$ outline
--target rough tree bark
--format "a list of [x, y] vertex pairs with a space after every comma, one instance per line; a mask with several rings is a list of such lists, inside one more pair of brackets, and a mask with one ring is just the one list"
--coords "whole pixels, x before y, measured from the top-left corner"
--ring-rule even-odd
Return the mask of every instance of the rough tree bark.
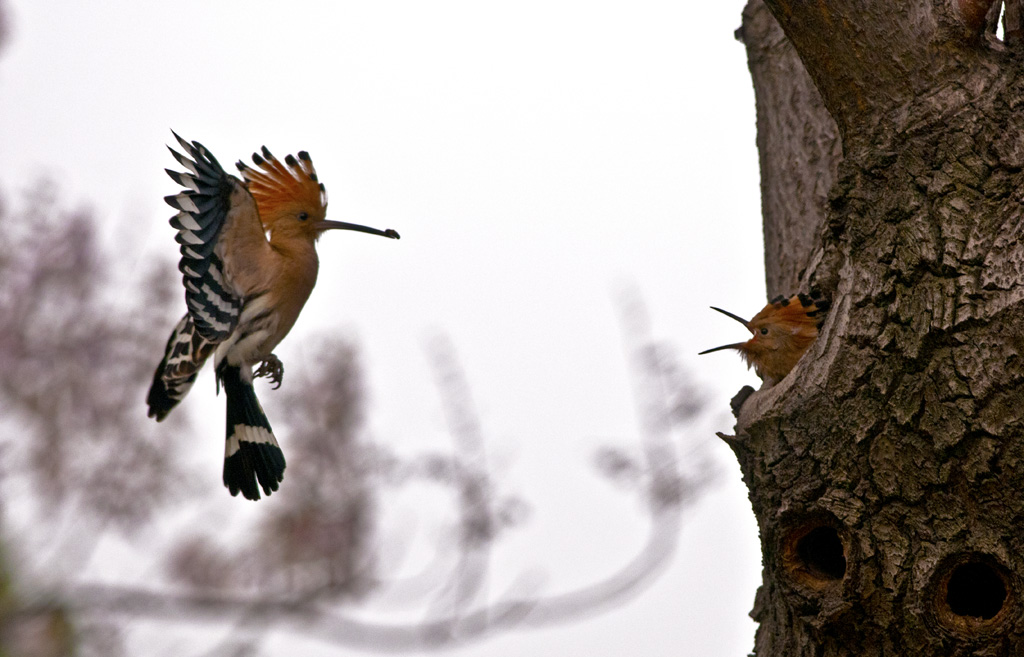
[[820, 338], [790, 375], [775, 387], [754, 393], [741, 407], [732, 446], [741, 466], [760, 529], [764, 562], [763, 581], [752, 612], [759, 625], [754, 647], [758, 656], [925, 655], [1024, 655], [1024, 245], [1024, 56], [1020, 35], [1020, 0], [1007, 2], [1004, 44], [993, 35], [998, 9], [991, 0], [838, 0], [815, 2], [750, 0], [739, 35], [747, 46], [757, 97], [769, 288], [771, 294], [816, 288], [831, 295], [834, 305]]
[[797, 287], [811, 254], [818, 245], [818, 234], [823, 223], [828, 193], [836, 177], [836, 170], [841, 154], [841, 143], [835, 122], [824, 106], [820, 96], [791, 43], [764, 4], [759, 0], [750, 3], [744, 11], [742, 27], [735, 34], [747, 47], [751, 76], [754, 84], [757, 115], [757, 142], [762, 180], [762, 209], [764, 224], [767, 298], [792, 294]]

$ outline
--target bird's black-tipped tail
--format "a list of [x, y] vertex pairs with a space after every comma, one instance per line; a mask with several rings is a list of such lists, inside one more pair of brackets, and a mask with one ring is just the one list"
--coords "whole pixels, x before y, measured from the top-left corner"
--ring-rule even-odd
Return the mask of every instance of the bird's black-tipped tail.
[[284, 456], [255, 394], [251, 380], [243, 380], [240, 367], [229, 365], [225, 360], [217, 367], [217, 376], [225, 391], [227, 400], [226, 427], [226, 445], [223, 481], [233, 496], [241, 493], [246, 499], [260, 500], [259, 486], [266, 496], [277, 490], [286, 466]]

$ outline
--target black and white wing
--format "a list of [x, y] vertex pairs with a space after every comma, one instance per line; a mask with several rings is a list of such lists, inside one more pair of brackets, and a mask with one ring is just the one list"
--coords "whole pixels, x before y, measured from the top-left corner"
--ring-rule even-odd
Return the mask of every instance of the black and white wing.
[[225, 275], [224, 266], [215, 249], [231, 208], [232, 191], [242, 183], [226, 173], [214, 157], [198, 142], [188, 142], [172, 131], [185, 154], [169, 149], [176, 160], [189, 171], [185, 172], [166, 171], [173, 181], [187, 189], [179, 194], [165, 197], [165, 202], [179, 211], [169, 222], [179, 231], [175, 239], [180, 245], [181, 258], [179, 265], [186, 291], [186, 304], [196, 332], [207, 341], [216, 344], [226, 340], [236, 326], [243, 300], [240, 292]]
[[148, 415], [161, 422], [173, 408], [186, 396], [204, 363], [213, 352], [216, 346], [197, 333], [191, 315], [186, 313], [176, 326], [166, 345], [164, 358], [157, 367], [153, 379], [147, 398], [149, 410]]

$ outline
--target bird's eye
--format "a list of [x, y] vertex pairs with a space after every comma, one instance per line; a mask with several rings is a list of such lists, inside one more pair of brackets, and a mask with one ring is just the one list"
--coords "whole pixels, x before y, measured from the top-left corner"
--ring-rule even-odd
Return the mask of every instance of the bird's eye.
[[298, 214], [298, 218], [300, 221], [304, 221], [308, 219], [308, 213], [304, 212], [302, 212]]
[[760, 329], [760, 333], [763, 335], [767, 335], [769, 331], [767, 327], [763, 327]]

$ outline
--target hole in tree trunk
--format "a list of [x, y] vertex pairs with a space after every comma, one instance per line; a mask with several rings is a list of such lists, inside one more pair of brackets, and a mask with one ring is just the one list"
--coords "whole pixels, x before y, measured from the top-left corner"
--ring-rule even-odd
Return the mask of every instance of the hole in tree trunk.
[[786, 533], [782, 545], [782, 564], [786, 572], [794, 582], [804, 587], [819, 590], [839, 584], [846, 575], [848, 565], [846, 548], [836, 521], [832, 517], [816, 514], [814, 518], [806, 519], [792, 527]]
[[1007, 590], [1002, 578], [991, 565], [979, 562], [968, 562], [955, 567], [948, 579], [946, 601], [951, 611], [958, 616], [965, 616], [988, 620], [994, 618], [1002, 608], [1007, 596]]
[[997, 558], [989, 554], [978, 552], [966, 552], [949, 555], [936, 570], [930, 587], [934, 617], [945, 631], [961, 637], [974, 637], [1004, 632], [1013, 625], [1009, 620], [1017, 616], [1016, 605], [1018, 586], [1016, 578]]
[[847, 565], [842, 543], [836, 530], [831, 527], [816, 527], [796, 541], [796, 550], [798, 558], [810, 574], [824, 580], [839, 580], [844, 576]]

